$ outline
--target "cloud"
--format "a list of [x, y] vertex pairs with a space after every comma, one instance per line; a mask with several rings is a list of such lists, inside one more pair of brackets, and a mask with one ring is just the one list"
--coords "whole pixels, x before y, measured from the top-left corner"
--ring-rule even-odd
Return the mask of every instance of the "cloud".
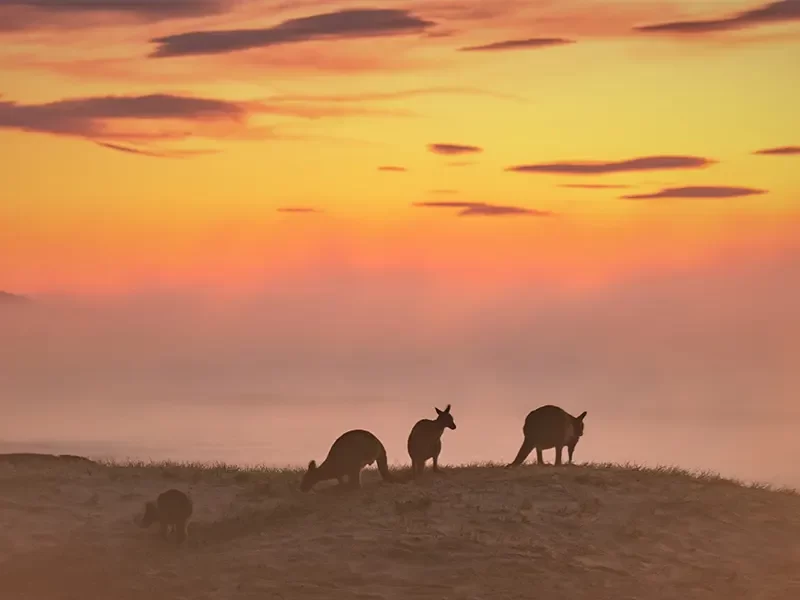
[[626, 189], [632, 187], [628, 185], [618, 184], [562, 184], [558, 186], [562, 188], [577, 189]]
[[116, 121], [204, 121], [225, 120], [240, 122], [248, 116], [248, 110], [245, 104], [213, 99], [162, 94], [139, 96], [110, 96], [69, 99], [40, 104], [23, 104], [0, 100], [0, 128], [94, 138], [133, 137], [114, 133], [111, 125]]
[[219, 152], [215, 150], [158, 150], [138, 148], [124, 145], [107, 142], [96, 142], [97, 145], [102, 147], [120, 152], [149, 157], [166, 158], [184, 158], [216, 154]]
[[658, 192], [647, 194], [635, 194], [622, 196], [623, 199], [671, 199], [690, 198], [694, 199], [705, 198], [731, 198], [765, 194], [766, 190], [743, 187], [719, 186], [689, 186], [683, 187], [664, 188]]
[[537, 49], [555, 46], [572, 44], [576, 41], [562, 38], [530, 38], [528, 39], [507, 40], [483, 45], [462, 47], [458, 50], [465, 52], [473, 52], [532, 49]]
[[406, 10], [386, 9], [346, 9], [337, 11], [287, 20], [273, 27], [254, 29], [196, 31], [156, 38], [150, 41], [159, 45], [150, 56], [156, 58], [227, 53], [318, 40], [354, 39], [420, 33], [436, 24], [418, 17]]
[[525, 216], [544, 217], [551, 216], [555, 213], [544, 211], [513, 206], [505, 206], [486, 204], [476, 204], [458, 213], [459, 216]]
[[633, 29], [645, 33], [692, 34], [699, 34], [747, 29], [767, 24], [778, 24], [796, 21], [800, 21], [800, 0], [779, 0], [761, 7], [737, 13], [733, 15], [717, 19], [686, 21], [676, 21], [636, 27]]
[[456, 144], [439, 143], [428, 144], [429, 151], [436, 154], [452, 156], [450, 155], [459, 155], [475, 153], [479, 153], [483, 151], [483, 149], [477, 146]]
[[664, 155], [641, 157], [619, 161], [603, 162], [590, 161], [546, 163], [538, 164], [519, 165], [506, 168], [508, 172], [583, 175], [598, 175], [614, 173], [658, 170], [691, 169], [703, 168], [715, 164], [714, 160], [700, 157], [686, 156], [673, 156]]
[[779, 147], [763, 149], [754, 152], [755, 155], [778, 156], [785, 156], [800, 155], [800, 146], [785, 146], [783, 147]]
[[281, 213], [296, 214], [317, 214], [323, 212], [320, 210], [315, 208], [307, 207], [279, 207], [276, 211]]
[[434, 189], [429, 191], [431, 194], [444, 195], [450, 195], [458, 193], [458, 190], [452, 189]]
[[256, 115], [272, 115], [310, 119], [325, 117], [368, 116], [408, 116], [400, 111], [376, 110], [365, 107], [329, 104], [290, 104], [253, 101], [234, 101], [167, 94], [151, 94], [139, 96], [103, 96], [66, 99], [40, 104], [24, 104], [0, 100], [0, 129], [15, 129], [25, 131], [86, 138], [107, 143], [105, 147], [122, 152], [154, 156], [185, 157], [198, 154], [198, 151], [168, 151], [133, 148], [118, 142], [180, 140], [192, 137], [205, 137], [213, 139], [237, 140], [277, 138], [273, 129], [249, 125], [249, 119]]
[[225, 13], [231, 6], [231, 2], [224, 0], [3, 0], [0, 10], [0, 31], [18, 31], [49, 26], [75, 27], [93, 23], [92, 19], [99, 17], [110, 17], [104, 22], [111, 23], [125, 18], [148, 22], [154, 22], [185, 18], [210, 16]]
[[268, 99], [272, 102], [314, 102], [337, 103], [351, 103], [381, 101], [392, 101], [403, 100], [414, 97], [433, 95], [464, 95], [483, 96], [526, 103], [528, 100], [519, 96], [490, 91], [471, 87], [460, 87], [434, 86], [425, 88], [416, 88], [383, 92], [366, 92], [350, 94], [289, 94], [274, 96]]
[[386, 165], [388, 166], [380, 166], [379, 165], [378, 170], [384, 172], [405, 172], [408, 170], [404, 167], [398, 166], [390, 166]]
[[513, 206], [493, 205], [495, 204], [472, 202], [451, 202], [443, 201], [441, 202], [422, 202], [412, 204], [416, 207], [433, 208], [451, 208], [460, 209], [457, 213], [458, 217], [479, 216], [484, 216], [488, 217], [497, 216], [522, 216], [543, 217], [554, 216], [552, 212]]

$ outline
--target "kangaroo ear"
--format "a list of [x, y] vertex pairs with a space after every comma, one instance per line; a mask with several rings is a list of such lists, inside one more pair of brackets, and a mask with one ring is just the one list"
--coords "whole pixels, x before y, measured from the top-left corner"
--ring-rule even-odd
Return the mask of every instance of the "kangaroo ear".
[[452, 405], [448, 404], [445, 409], [444, 412], [445, 413], [450, 413], [451, 406]]
[[443, 411], [442, 411], [436, 407], [434, 407], [438, 415], [444, 414], [443, 413]]
[[577, 418], [577, 420], [582, 421], [586, 417], [587, 413], [587, 411], [583, 411]]
[[308, 465], [308, 471], [312, 471], [316, 469], [317, 467], [315, 460], [311, 460]]

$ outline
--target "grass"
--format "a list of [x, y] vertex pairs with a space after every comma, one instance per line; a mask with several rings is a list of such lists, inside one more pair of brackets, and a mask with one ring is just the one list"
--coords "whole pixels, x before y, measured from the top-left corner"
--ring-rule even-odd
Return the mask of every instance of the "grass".
[[[384, 600], [394, 598], [437, 599], [563, 597], [592, 600], [608, 598], [753, 598], [782, 600], [800, 593], [800, 498], [797, 491], [735, 481], [713, 473], [629, 464], [587, 464], [561, 468], [528, 466], [511, 469], [492, 463], [446, 466], [440, 476], [427, 471], [421, 480], [403, 485], [385, 485], [374, 468], [365, 470], [363, 490], [342, 492], [332, 481], [305, 495], [297, 489], [303, 469], [161, 461], [104, 461], [93, 463], [32, 462], [0, 465], [0, 577], [6, 598], [29, 600], [94, 597], [97, 590], [113, 600], [290, 598], [299, 600], [349, 598]], [[188, 543], [180, 548], [161, 542], [156, 531], [142, 530], [134, 525], [144, 503], [171, 486], [190, 492], [196, 504]]]
[[[219, 461], [209, 463], [188, 461], [126, 460], [102, 460], [96, 462], [112, 472], [127, 475], [140, 475], [144, 472], [160, 472], [164, 478], [188, 481], [195, 481], [203, 479], [232, 480], [242, 483], [253, 480], [273, 479], [283, 481], [300, 478], [305, 469], [297, 466], [239, 465]], [[748, 482], [734, 478], [726, 477], [709, 470], [694, 470], [668, 465], [646, 466], [631, 462], [621, 463], [595, 463], [591, 462], [562, 467], [559, 471], [569, 473], [569, 469], [581, 468], [583, 474], [588, 470], [595, 474], [610, 473], [623, 473], [633, 476], [639, 474], [648, 477], [661, 476], [705, 483], [715, 483], [784, 494], [796, 495], [800, 494], [800, 490], [787, 486], [777, 486], [760, 482]], [[454, 465], [442, 465], [447, 472], [457, 472], [493, 469], [505, 469], [505, 463], [485, 461]], [[393, 472], [408, 473], [408, 466], [390, 465]], [[366, 471], [375, 471], [374, 467]], [[529, 464], [528, 467], [537, 467]], [[553, 467], [549, 465], [542, 468]]]

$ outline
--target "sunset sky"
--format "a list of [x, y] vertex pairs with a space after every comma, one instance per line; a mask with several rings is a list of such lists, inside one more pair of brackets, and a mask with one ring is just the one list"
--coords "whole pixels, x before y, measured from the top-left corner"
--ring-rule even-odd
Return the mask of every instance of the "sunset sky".
[[713, 260], [779, 255], [797, 247], [800, 230], [800, 0], [657, 0], [363, 0], [10, 0], [0, 3], [0, 160], [3, 164], [0, 209], [0, 289], [23, 294], [63, 293], [89, 296], [199, 286], [235, 291], [334, 267], [369, 273], [425, 273], [470, 287], [535, 273], [565, 287], [595, 285], [644, 269], [666, 270]]

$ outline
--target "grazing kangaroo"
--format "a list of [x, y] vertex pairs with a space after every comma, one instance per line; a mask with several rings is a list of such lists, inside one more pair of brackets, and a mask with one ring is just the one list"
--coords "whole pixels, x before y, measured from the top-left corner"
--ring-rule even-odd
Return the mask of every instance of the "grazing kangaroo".
[[145, 513], [141, 523], [141, 528], [147, 528], [158, 520], [160, 524], [160, 532], [163, 539], [167, 540], [170, 528], [175, 532], [176, 540], [179, 545], [188, 538], [188, 524], [193, 512], [193, 502], [185, 493], [176, 489], [169, 489], [159, 495], [155, 502], [151, 501], [145, 504]]
[[521, 447], [515, 459], [508, 467], [514, 467], [523, 463], [532, 450], [536, 448], [538, 465], [544, 464], [542, 453], [545, 449], [555, 448], [556, 452], [555, 465], [562, 465], [562, 447], [566, 446], [568, 450], [569, 463], [572, 464], [574, 451], [577, 444], [584, 431], [584, 418], [588, 412], [581, 413], [578, 417], [574, 417], [559, 407], [551, 405], [546, 405], [538, 408], [528, 414], [523, 427], [524, 439]]
[[314, 460], [310, 461], [307, 470], [302, 479], [300, 487], [301, 491], [306, 492], [319, 482], [336, 478], [341, 486], [345, 483], [343, 478], [347, 477], [349, 486], [354, 489], [361, 487], [361, 470], [365, 467], [377, 462], [378, 469], [384, 481], [392, 483], [397, 481], [389, 471], [386, 451], [380, 440], [371, 432], [364, 430], [349, 430], [334, 441], [324, 461], [318, 467]]
[[441, 440], [445, 427], [455, 431], [456, 427], [450, 411], [451, 407], [449, 403], [443, 411], [435, 407], [438, 416], [436, 420], [424, 419], [418, 421], [413, 427], [408, 437], [407, 448], [412, 461], [412, 476], [417, 477], [423, 473], [426, 461], [433, 458], [433, 472], [439, 472], [438, 459], [442, 449]]

